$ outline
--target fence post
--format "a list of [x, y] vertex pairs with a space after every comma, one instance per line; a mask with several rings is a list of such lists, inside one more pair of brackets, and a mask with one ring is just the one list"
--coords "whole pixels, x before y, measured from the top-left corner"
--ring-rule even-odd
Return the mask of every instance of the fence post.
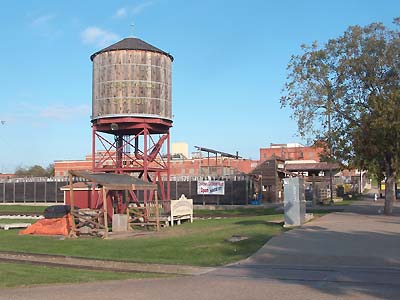
[[16, 201], [15, 197], [16, 195], [16, 191], [15, 193], [16, 185], [14, 180], [13, 185], [13, 203], [17, 202]]
[[247, 176], [245, 179], [245, 191], [246, 205], [250, 204], [248, 203], [249, 187], [249, 179]]
[[26, 180], [27, 180], [25, 177], [23, 187], [23, 202], [26, 203]]
[[37, 199], [36, 194], [37, 190], [36, 192], [36, 181], [34, 181], [33, 189], [34, 197], [34, 203], [36, 203]]
[[175, 182], [175, 199], [179, 199], [178, 196], [178, 181], [176, 177]]
[[58, 203], [57, 194], [57, 180], [55, 180], [55, 203]]
[[44, 191], [44, 203], [47, 203], [47, 180], [45, 180]]

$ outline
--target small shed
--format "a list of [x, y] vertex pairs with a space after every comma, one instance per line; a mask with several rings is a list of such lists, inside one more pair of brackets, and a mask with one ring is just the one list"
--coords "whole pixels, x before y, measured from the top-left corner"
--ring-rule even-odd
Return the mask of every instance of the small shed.
[[[71, 208], [71, 214], [73, 218], [78, 218], [80, 223], [75, 227], [75, 220], [72, 221], [73, 226], [71, 235], [75, 235], [79, 231], [79, 224], [83, 224], [94, 223], [96, 227], [102, 227], [104, 231], [104, 237], [107, 237], [108, 233], [108, 217], [109, 213], [108, 208], [110, 200], [108, 196], [108, 191], [127, 191], [125, 192], [136, 190], [151, 190], [155, 191], [155, 195], [156, 207], [158, 207], [157, 189], [157, 185], [131, 176], [127, 174], [101, 173], [93, 173], [85, 171], [69, 171], [69, 192], [64, 188], [66, 203], [70, 204]], [[99, 202], [100, 196], [97, 200], [96, 207], [90, 207], [95, 205], [90, 197], [92, 186], [93, 185], [87, 182], [74, 185], [73, 180], [73, 176], [83, 178], [96, 185], [97, 190], [101, 196], [102, 208], [99, 210]], [[96, 208], [98, 211], [96, 217], [83, 216], [75, 211], [75, 204], [83, 205], [87, 203], [88, 204], [87, 208]], [[79, 202], [75, 203], [75, 190], [78, 192], [79, 198], [78, 197]], [[156, 214], [157, 223], [157, 227], [159, 229], [158, 210]], [[84, 196], [88, 197], [86, 200]]]
[[[92, 189], [93, 184], [90, 182], [78, 182], [74, 183], [73, 182], [74, 202], [75, 207], [83, 209], [84, 208], [96, 208], [98, 203], [98, 197], [93, 197], [93, 187]], [[71, 186], [67, 185], [60, 188], [64, 195], [64, 205], [71, 205], [70, 198], [70, 187]], [[99, 193], [100, 189], [99, 187], [95, 187], [94, 190], [96, 192], [96, 196]]]
[[250, 175], [255, 175], [260, 177], [260, 181], [261, 187], [257, 192], [261, 189], [264, 201], [275, 203], [276, 202], [283, 202], [283, 189], [282, 180], [286, 175], [285, 171], [284, 166], [285, 161], [277, 157], [274, 157], [259, 164], [255, 169], [251, 171]]

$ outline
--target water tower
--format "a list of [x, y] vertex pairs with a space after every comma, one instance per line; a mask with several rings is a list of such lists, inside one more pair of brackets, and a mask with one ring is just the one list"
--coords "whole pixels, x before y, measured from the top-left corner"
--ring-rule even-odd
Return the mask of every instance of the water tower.
[[[92, 155], [93, 161], [92, 168], [94, 172], [127, 173], [147, 181], [158, 182], [161, 200], [170, 200], [170, 186], [169, 182], [170, 170], [170, 128], [172, 127], [171, 68], [173, 57], [169, 54], [137, 38], [126, 38], [93, 54], [90, 58], [93, 62], [92, 107]], [[144, 192], [144, 203], [153, 197], [152, 192]], [[134, 201], [138, 201], [138, 196], [132, 192], [131, 196]], [[160, 153], [162, 149], [167, 152], [165, 156]]]

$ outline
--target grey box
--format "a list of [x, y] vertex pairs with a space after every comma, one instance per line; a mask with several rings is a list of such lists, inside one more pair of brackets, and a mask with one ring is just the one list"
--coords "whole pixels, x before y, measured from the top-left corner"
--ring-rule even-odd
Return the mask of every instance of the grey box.
[[299, 226], [305, 223], [306, 205], [305, 197], [304, 178], [295, 177], [293, 178], [284, 178], [284, 215], [285, 227]]
[[127, 232], [128, 230], [128, 215], [124, 214], [115, 214], [113, 215], [112, 226], [112, 231], [115, 232]]

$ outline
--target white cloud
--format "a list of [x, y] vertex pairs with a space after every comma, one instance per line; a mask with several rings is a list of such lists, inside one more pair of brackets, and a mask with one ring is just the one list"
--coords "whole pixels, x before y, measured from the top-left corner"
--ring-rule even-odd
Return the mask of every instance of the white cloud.
[[48, 26], [50, 21], [54, 19], [55, 17], [55, 15], [53, 14], [46, 14], [48, 15], [44, 15], [37, 17], [31, 21], [31, 26], [35, 27], [39, 27]]
[[54, 38], [59, 37], [62, 33], [62, 31], [55, 25], [55, 21], [56, 15], [54, 14], [44, 14], [46, 15], [34, 16], [28, 16], [32, 19], [31, 20], [29, 24], [30, 29], [33, 30], [39, 35], [46, 38]]
[[98, 27], [93, 26], [87, 28], [81, 32], [81, 36], [83, 43], [88, 44], [94, 44], [97, 46], [102, 47], [107, 46], [112, 43], [118, 40], [120, 37], [116, 34], [110, 31], [104, 30]]
[[0, 119], [6, 121], [5, 125], [10, 126], [17, 124], [27, 123], [27, 122], [33, 126], [46, 126], [51, 123], [52, 120], [61, 121], [70, 121], [68, 120], [84, 117], [89, 118], [91, 111], [90, 105], [84, 104], [73, 106], [60, 103], [55, 103], [47, 105], [48, 106], [34, 104], [27, 102], [20, 102], [15, 105], [13, 111], [2, 113]]
[[89, 116], [90, 110], [90, 109], [89, 105], [70, 106], [55, 104], [57, 105], [51, 105], [41, 109], [39, 113], [40, 117], [53, 119], [60, 120], [65, 120], [74, 118], [78, 116], [82, 116], [85, 115]]
[[125, 8], [120, 8], [115, 12], [114, 17], [117, 18], [123, 18], [127, 16], [127, 9]]
[[138, 4], [134, 5], [131, 10], [131, 11], [134, 15], [138, 15], [139, 14], [145, 9], [148, 7], [153, 5], [155, 3], [150, 1], [151, 2], [145, 2]]
[[120, 8], [114, 13], [113, 18], [120, 19], [127, 17], [129, 15], [133, 16], [141, 14], [144, 10], [150, 6], [151, 6], [155, 3], [152, 1], [146, 1], [144, 2], [129, 6]]

